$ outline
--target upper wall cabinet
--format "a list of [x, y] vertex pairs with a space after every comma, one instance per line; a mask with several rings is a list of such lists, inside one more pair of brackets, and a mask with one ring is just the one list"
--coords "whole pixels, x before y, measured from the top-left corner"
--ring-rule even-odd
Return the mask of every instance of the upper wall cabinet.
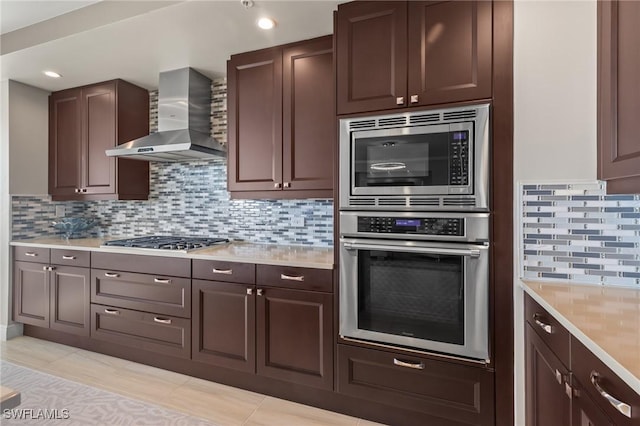
[[630, 1], [598, 1], [598, 10], [598, 178], [607, 181], [607, 190], [611, 193], [640, 193], [640, 140], [638, 136], [638, 117], [640, 117], [640, 51], [637, 44], [640, 39], [640, 2]]
[[146, 90], [121, 80], [106, 82], [52, 93], [49, 99], [49, 190], [53, 200], [137, 199], [147, 199], [149, 190], [149, 162], [107, 157], [104, 150], [149, 133], [149, 96]]
[[344, 114], [447, 103], [487, 98], [491, 97], [492, 57], [492, 3], [488, 1], [364, 1], [341, 4], [338, 8], [336, 30], [337, 90], [337, 114]]
[[336, 135], [332, 36], [327, 36], [298, 43], [257, 51], [232, 56], [227, 65], [228, 77], [228, 134], [229, 142], [228, 165], [228, 188], [233, 198], [287, 198], [332, 197], [334, 147]]

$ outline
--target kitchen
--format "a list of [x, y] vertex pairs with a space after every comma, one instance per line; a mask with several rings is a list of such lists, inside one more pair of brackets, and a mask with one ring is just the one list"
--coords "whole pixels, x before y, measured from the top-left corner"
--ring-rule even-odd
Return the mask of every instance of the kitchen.
[[[510, 268], [505, 268], [508, 280], [517, 282], [513, 290], [514, 326], [507, 321], [497, 323], [496, 327], [504, 327], [499, 350], [508, 357], [514, 347], [513, 367], [505, 360], [505, 371], [496, 366], [496, 424], [512, 423], [509, 413], [515, 403], [515, 424], [524, 424], [524, 345], [523, 294], [518, 278], [523, 275], [520, 248], [520, 212], [512, 207], [519, 196], [519, 185], [594, 183], [588, 191], [599, 191], [596, 182], [596, 4], [592, 2], [514, 2], [513, 75], [514, 82], [513, 173], [506, 167], [493, 172], [502, 175], [503, 186], [492, 190], [506, 191], [513, 200], [502, 212], [501, 223], [513, 224], [510, 241], [494, 244], [502, 257], [514, 257], [513, 281]], [[141, 229], [175, 230], [179, 233], [201, 233], [208, 236], [228, 235], [254, 242], [280, 243], [321, 247], [338, 246], [333, 234], [335, 212], [331, 197], [311, 200], [281, 200], [264, 202], [230, 198], [226, 191], [225, 164], [214, 160], [210, 167], [193, 164], [188, 166], [151, 164], [152, 178], [162, 185], [152, 185], [148, 206], [141, 207], [142, 202], [110, 201], [93, 202], [91, 207], [100, 218], [111, 216], [112, 235], [127, 236]], [[34, 229], [29, 222], [29, 210], [36, 213], [44, 204], [51, 217], [56, 212], [46, 197], [47, 169], [46, 147], [49, 138], [46, 133], [38, 138], [24, 141], [30, 156], [24, 167], [11, 167], [13, 163], [2, 165], [3, 174], [28, 170], [31, 177], [40, 187], [38, 192], [23, 189], [15, 194], [40, 194], [35, 199], [20, 197], [16, 207], [3, 204], [3, 218], [8, 218], [12, 207], [20, 215], [14, 229]], [[6, 222], [2, 229], [6, 244], [2, 243], [2, 271], [10, 270], [8, 244], [9, 240], [29, 238], [28, 234], [12, 235]], [[83, 77], [86, 84], [124, 76], [93, 73]], [[313, 11], [328, 20], [325, 30], [304, 38], [330, 33], [333, 26], [330, 11], [336, 8], [332, 4], [328, 13]], [[86, 206], [67, 201], [64, 212], [69, 216], [85, 211]], [[46, 94], [41, 94], [40, 114], [46, 131], [47, 111]], [[14, 147], [3, 133], [2, 158], [7, 158]], [[150, 74], [190, 65], [198, 67], [197, 63], [181, 63], [176, 66], [145, 70]], [[3, 277], [3, 307], [8, 305], [9, 277]], [[36, 216], [40, 227], [48, 230], [50, 216]], [[503, 287], [502, 303], [511, 305], [511, 290]], [[175, 216], [193, 218], [193, 223], [176, 225]], [[297, 40], [291, 39], [280, 42], [265, 41], [255, 49]], [[3, 71], [3, 77], [26, 82], [20, 75], [8, 76]], [[292, 227], [292, 220], [303, 218], [302, 226]], [[187, 5], [170, 6], [175, 14]], [[4, 308], [2, 322], [8, 325], [9, 319]], [[249, 48], [229, 52], [234, 54], [253, 49]], [[9, 192], [6, 187], [2, 193], [5, 201]], [[139, 228], [132, 224], [132, 219], [141, 223]], [[498, 138], [494, 120], [494, 141]], [[242, 5], [232, 4], [244, 12]], [[284, 29], [281, 22], [275, 30]], [[34, 176], [44, 170], [44, 176]], [[240, 211], [242, 216], [234, 221]], [[210, 214], [215, 220], [205, 218]], [[216, 133], [214, 116], [214, 138]]]

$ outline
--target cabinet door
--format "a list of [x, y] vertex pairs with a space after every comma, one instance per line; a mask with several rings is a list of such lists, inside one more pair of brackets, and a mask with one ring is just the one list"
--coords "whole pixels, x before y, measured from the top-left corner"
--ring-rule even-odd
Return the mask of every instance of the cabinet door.
[[492, 65], [492, 3], [488, 1], [410, 1], [408, 8], [408, 101], [411, 106], [435, 104], [487, 98], [491, 97]]
[[562, 426], [570, 424], [571, 408], [571, 396], [566, 394], [565, 383], [569, 376], [568, 371], [532, 328], [528, 323], [525, 330], [526, 348], [526, 414], [528, 426]]
[[336, 22], [337, 98], [337, 114], [343, 114], [399, 108], [407, 105], [406, 93], [407, 85], [407, 2], [383, 1], [367, 1], [341, 4], [338, 9]]
[[115, 193], [116, 187], [115, 164], [116, 158], [105, 155], [105, 150], [114, 147], [116, 143], [116, 105], [115, 82], [106, 83], [90, 86], [82, 89], [83, 120], [83, 145], [84, 153], [82, 157], [83, 181], [82, 192], [88, 194], [104, 194]]
[[638, 41], [640, 37], [640, 1], [617, 1], [598, 1], [598, 164], [598, 178], [607, 181], [607, 190], [611, 193], [640, 193], [640, 142], [638, 138], [638, 116], [640, 116], [640, 53], [638, 49]]
[[283, 186], [285, 190], [333, 189], [333, 169], [334, 147], [336, 138], [335, 95], [333, 80], [333, 44], [332, 37], [328, 36], [285, 49], [283, 53]]
[[70, 89], [51, 94], [49, 98], [49, 194], [54, 195], [62, 195], [66, 196], [75, 194], [82, 185], [81, 166], [82, 150], [81, 133], [82, 135], [81, 120], [82, 103], [79, 89]]
[[282, 52], [278, 47], [234, 56], [227, 63], [228, 89], [228, 139], [229, 143], [228, 162], [228, 191], [251, 191], [280, 190], [282, 186]]
[[52, 266], [53, 270], [50, 274], [50, 290], [51, 294], [50, 303], [50, 328], [69, 333], [85, 336], [90, 336], [90, 270], [86, 268], [63, 266]]
[[49, 327], [49, 302], [50, 298], [49, 283], [49, 273], [45, 264], [22, 262], [14, 262], [14, 305], [13, 316], [15, 321], [36, 326]]
[[207, 281], [193, 280], [193, 319], [192, 356], [193, 360], [228, 368], [255, 373], [255, 304], [254, 287], [250, 285]]
[[258, 288], [257, 297], [257, 371], [260, 375], [320, 388], [333, 389], [333, 323], [332, 294], [325, 293], [269, 288]]
[[573, 384], [573, 389], [574, 397], [572, 401], [572, 426], [613, 426], [614, 424], [604, 413], [600, 407], [593, 401], [578, 382], [574, 381]]

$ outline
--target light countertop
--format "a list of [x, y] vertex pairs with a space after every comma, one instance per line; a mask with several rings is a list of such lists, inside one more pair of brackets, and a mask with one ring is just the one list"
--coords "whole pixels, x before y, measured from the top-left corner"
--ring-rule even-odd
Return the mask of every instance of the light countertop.
[[[94, 238], [83, 238], [66, 240], [58, 237], [51, 237], [12, 241], [11, 245], [49, 248], [54, 249], [64, 249], [145, 255], [177, 257], [196, 259], [228, 261], [322, 269], [333, 269], [334, 263], [333, 248], [320, 248], [303, 246], [268, 244], [259, 244], [244, 242], [234, 242], [190, 251], [186, 253], [176, 251], [118, 247], [100, 247], [106, 239]], [[116, 236], [108, 239], [118, 239]]]
[[542, 282], [523, 280], [522, 286], [526, 292], [561, 323], [565, 328], [598, 357], [635, 391], [640, 395], [640, 289], [612, 287], [555, 282]]

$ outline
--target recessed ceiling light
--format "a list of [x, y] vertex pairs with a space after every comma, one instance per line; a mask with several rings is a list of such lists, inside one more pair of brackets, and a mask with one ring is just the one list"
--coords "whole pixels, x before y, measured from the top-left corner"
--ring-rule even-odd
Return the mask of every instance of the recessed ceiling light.
[[44, 71], [44, 74], [49, 77], [54, 78], [59, 78], [62, 76], [58, 73], [53, 71]]
[[263, 17], [258, 20], [258, 26], [262, 29], [269, 30], [267, 29], [272, 29], [276, 24], [274, 20], [270, 18]]

